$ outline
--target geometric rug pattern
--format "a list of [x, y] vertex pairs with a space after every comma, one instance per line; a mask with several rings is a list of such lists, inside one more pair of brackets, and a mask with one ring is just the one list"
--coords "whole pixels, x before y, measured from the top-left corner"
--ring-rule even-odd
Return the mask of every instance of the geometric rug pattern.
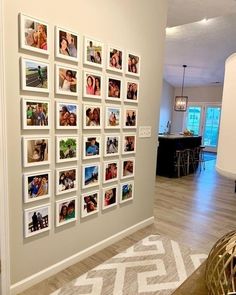
[[166, 236], [154, 235], [150, 235], [137, 243], [131, 247], [101, 264], [67, 284], [60, 289], [50, 294], [53, 295], [83, 295], [87, 294], [94, 295], [149, 295], [170, 295], [176, 288], [182, 284], [184, 280], [194, 272], [207, 257], [207, 255], [198, 253], [179, 243], [170, 239]]

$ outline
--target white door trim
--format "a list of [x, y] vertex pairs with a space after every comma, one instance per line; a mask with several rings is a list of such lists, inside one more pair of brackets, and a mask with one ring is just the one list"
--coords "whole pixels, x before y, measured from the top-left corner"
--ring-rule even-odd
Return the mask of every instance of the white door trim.
[[4, 12], [4, 0], [0, 0], [0, 66], [0, 111], [0, 154], [0, 202], [0, 242], [1, 250], [0, 248], [1, 258], [1, 294], [6, 295], [10, 294], [10, 261], [9, 234], [9, 214], [8, 191], [8, 176], [7, 153], [7, 137], [6, 114], [6, 100], [5, 77], [5, 58], [4, 45], [5, 47], [4, 38], [4, 19], [5, 21]]

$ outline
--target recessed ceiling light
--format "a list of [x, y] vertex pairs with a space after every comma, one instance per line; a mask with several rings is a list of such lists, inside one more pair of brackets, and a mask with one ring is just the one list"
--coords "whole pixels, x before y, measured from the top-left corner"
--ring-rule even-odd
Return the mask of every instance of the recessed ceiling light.
[[199, 22], [206, 23], [207, 23], [208, 19], [206, 18], [203, 19]]

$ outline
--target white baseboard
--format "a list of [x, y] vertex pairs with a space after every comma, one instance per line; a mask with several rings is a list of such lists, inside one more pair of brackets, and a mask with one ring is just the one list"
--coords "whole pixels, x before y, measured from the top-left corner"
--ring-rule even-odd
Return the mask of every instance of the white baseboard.
[[111, 245], [121, 239], [147, 226], [152, 224], [154, 221], [154, 217], [151, 217], [138, 223], [100, 242], [65, 259], [41, 271], [14, 284], [10, 288], [10, 295], [15, 295], [29, 288], [43, 280], [44, 280], [55, 274], [76, 263]]

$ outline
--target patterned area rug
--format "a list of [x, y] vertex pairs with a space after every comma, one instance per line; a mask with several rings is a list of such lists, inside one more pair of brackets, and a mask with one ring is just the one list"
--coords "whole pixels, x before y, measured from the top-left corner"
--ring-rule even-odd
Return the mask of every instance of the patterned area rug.
[[131, 295], [144, 294], [152, 295], [156, 294], [163, 295], [169, 295], [189, 276], [193, 273], [207, 257], [207, 255], [198, 253], [164, 236], [155, 235], [151, 235], [140, 241], [125, 251], [115, 256], [74, 280], [50, 295], [78, 295], [82, 294], [99, 295]]

